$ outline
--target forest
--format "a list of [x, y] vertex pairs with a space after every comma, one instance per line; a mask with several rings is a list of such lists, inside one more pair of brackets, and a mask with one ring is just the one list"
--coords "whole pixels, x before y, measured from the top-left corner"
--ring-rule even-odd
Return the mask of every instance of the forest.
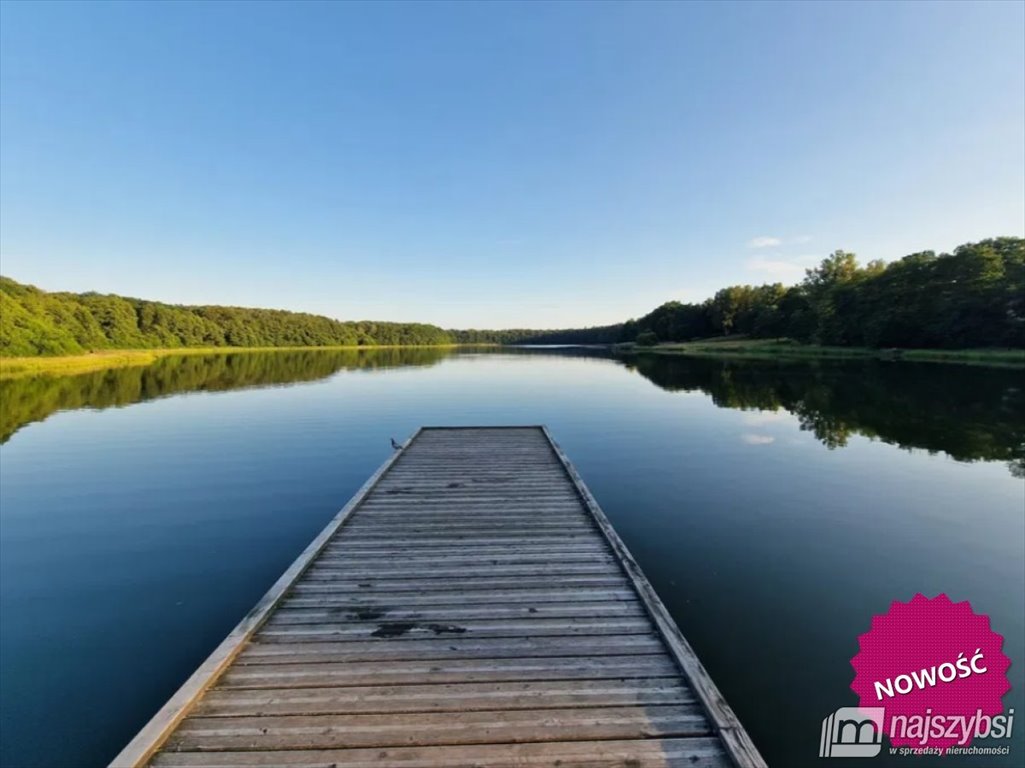
[[778, 283], [758, 286], [736, 285], [721, 289], [703, 303], [667, 302], [644, 316], [618, 325], [558, 331], [452, 331], [457, 341], [548, 344], [559, 343], [605, 344], [630, 341], [646, 345], [737, 335], [765, 339], [788, 338], [802, 343], [852, 347], [945, 349], [1025, 347], [1025, 239], [997, 238], [960, 246], [952, 253], [919, 252], [887, 264], [876, 260], [861, 266], [855, 254], [837, 250], [808, 272], [801, 283], [788, 287]]
[[757, 338], [787, 338], [820, 345], [908, 348], [930, 348], [1025, 347], [1025, 239], [997, 238], [960, 246], [952, 253], [938, 255], [931, 251], [912, 254], [888, 264], [876, 260], [861, 266], [854, 254], [838, 250], [808, 271], [803, 282], [788, 288], [779, 283], [759, 286], [739, 285], [720, 289], [713, 297], [700, 304], [668, 302], [641, 318], [623, 324], [619, 340], [650, 344], [662, 341], [683, 341], [738, 333]]
[[105, 349], [141, 349], [195, 347], [286, 347], [432, 345], [452, 344], [452, 337], [444, 330], [427, 324], [375, 322], [344, 322], [317, 315], [276, 310], [212, 306], [180, 306], [96, 293], [49, 293], [0, 276], [0, 356], [69, 355]]
[[572, 329], [550, 330], [514, 329], [496, 330], [482, 330], [474, 329], [449, 331], [456, 343], [463, 344], [529, 344], [534, 345], [557, 344], [609, 344], [621, 340], [623, 324], [606, 326]]
[[1025, 348], [1025, 239], [1004, 237], [962, 245], [951, 253], [919, 252], [887, 264], [878, 260], [862, 265], [853, 253], [836, 250], [796, 284], [736, 285], [724, 288], [702, 303], [667, 302], [640, 318], [610, 326], [554, 330], [445, 330], [429, 324], [341, 321], [310, 314], [274, 310], [211, 306], [180, 306], [94, 293], [50, 293], [0, 277], [0, 356], [69, 355], [95, 350], [197, 347], [279, 347], [477, 344], [602, 344], [633, 341], [641, 345], [738, 335], [834, 346], [936, 349]]

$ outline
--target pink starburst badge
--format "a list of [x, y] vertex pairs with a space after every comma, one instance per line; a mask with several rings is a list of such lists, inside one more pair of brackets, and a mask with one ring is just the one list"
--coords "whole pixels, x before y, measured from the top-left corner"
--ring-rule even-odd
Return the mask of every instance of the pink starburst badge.
[[968, 602], [953, 603], [944, 593], [932, 599], [917, 593], [909, 603], [893, 602], [886, 614], [874, 616], [870, 630], [859, 636], [860, 651], [850, 660], [856, 674], [851, 687], [858, 695], [860, 708], [884, 708], [885, 716], [883, 729], [894, 747], [922, 747], [946, 753], [968, 745], [976, 738], [1000, 737], [1010, 724], [1003, 710], [1002, 697], [1010, 688], [1006, 673], [1011, 660], [1002, 653], [1003, 637], [991, 630], [989, 616], [974, 613]]

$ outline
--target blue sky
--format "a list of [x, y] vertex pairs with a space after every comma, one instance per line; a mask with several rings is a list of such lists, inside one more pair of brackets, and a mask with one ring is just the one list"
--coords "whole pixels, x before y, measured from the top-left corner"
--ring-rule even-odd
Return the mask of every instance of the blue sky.
[[795, 282], [803, 269], [837, 247], [888, 260], [922, 249], [946, 250], [987, 236], [1025, 234], [1025, 3], [477, 4], [116, 4], [3, 2], [0, 11], [0, 272], [47, 289], [112, 292], [175, 302], [281, 307], [341, 317], [428, 321], [448, 327], [550, 327], [613, 322], [642, 314], [668, 299], [700, 300], [728, 283]]

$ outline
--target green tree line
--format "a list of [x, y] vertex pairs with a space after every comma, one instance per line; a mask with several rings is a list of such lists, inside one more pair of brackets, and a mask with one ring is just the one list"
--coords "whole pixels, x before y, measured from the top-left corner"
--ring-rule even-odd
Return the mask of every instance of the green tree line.
[[76, 354], [94, 350], [199, 347], [291, 347], [405, 345], [438, 345], [454, 343], [451, 335], [439, 327], [419, 323], [345, 322], [310, 314], [276, 310], [213, 306], [180, 306], [98, 293], [49, 293], [0, 276], [0, 355], [19, 356]]
[[758, 286], [737, 285], [724, 288], [702, 303], [667, 302], [642, 317], [621, 324], [589, 328], [554, 330], [452, 331], [453, 338], [460, 343], [535, 344], [584, 344], [681, 342], [720, 336], [741, 335], [757, 338], [787, 338], [821, 345], [937, 349], [988, 347], [1025, 348], [1025, 239], [1004, 237], [962, 245], [952, 253], [919, 252], [888, 264], [876, 260], [862, 266], [852, 252], [836, 251], [807, 273], [802, 283], [788, 287], [778, 283]]
[[791, 287], [775, 284], [758, 286], [740, 285], [724, 288], [701, 304], [666, 303], [645, 316], [623, 324], [618, 338], [623, 342], [685, 341], [722, 335], [742, 334], [758, 338], [788, 338], [822, 345], [921, 348], [1025, 347], [1025, 239], [997, 238], [960, 246], [952, 253], [936, 254], [931, 251], [912, 254], [888, 264], [876, 260], [862, 266], [852, 252], [836, 251], [807, 273], [802, 283]]
[[0, 355], [58, 355], [105, 349], [201, 347], [285, 347], [472, 344], [602, 344], [634, 341], [645, 344], [739, 334], [757, 338], [785, 338], [824, 345], [909, 348], [1025, 347], [1025, 239], [996, 238], [960, 246], [952, 253], [920, 252], [888, 264], [876, 260], [862, 266], [852, 252], [836, 251], [810, 271], [799, 285], [737, 285], [724, 288], [703, 303], [668, 302], [642, 317], [615, 325], [572, 329], [444, 330], [432, 325], [410, 323], [344, 322], [316, 315], [275, 310], [212, 306], [180, 306], [94, 293], [50, 293], [0, 277]]
[[622, 324], [574, 329], [548, 330], [515, 329], [495, 330], [453, 330], [449, 332], [458, 344], [532, 344], [536, 345], [555, 344], [609, 344], [620, 340]]

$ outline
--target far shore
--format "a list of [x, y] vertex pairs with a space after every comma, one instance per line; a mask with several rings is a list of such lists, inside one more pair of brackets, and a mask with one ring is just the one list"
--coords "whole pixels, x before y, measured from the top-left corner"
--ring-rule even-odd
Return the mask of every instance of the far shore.
[[440, 345], [281, 346], [273, 347], [192, 347], [120, 350], [116, 349], [95, 351], [77, 355], [61, 356], [0, 357], [0, 380], [39, 375], [72, 375], [116, 368], [148, 365], [163, 357], [181, 355], [203, 355], [293, 351], [351, 351], [381, 349], [406, 349], [451, 348], [463, 346], [481, 347], [491, 345], [479, 344], [467, 345], [448, 344]]
[[[625, 343], [609, 345], [586, 345], [608, 348], [619, 354], [644, 354], [731, 357], [754, 359], [876, 359], [892, 361], [939, 362], [1008, 367], [1025, 367], [1025, 349], [969, 349], [963, 350], [885, 349], [809, 345], [786, 340], [756, 340], [733, 337], [724, 339], [707, 339], [688, 342], [671, 342], [648, 346]], [[80, 374], [116, 368], [149, 365], [163, 357], [178, 355], [204, 355], [288, 351], [349, 351], [383, 349], [406, 349], [496, 347], [500, 344], [469, 344], [419, 345], [307, 346], [247, 347], [207, 347], [111, 350], [102, 350], [76, 355], [62, 356], [0, 357], [0, 380], [41, 375], [58, 376]]]
[[1025, 367], [1025, 350], [986, 348], [957, 350], [935, 349], [882, 349], [878, 348], [825, 346], [798, 343], [788, 339], [766, 340], [735, 338], [705, 339], [688, 342], [672, 342], [646, 346], [629, 343], [612, 345], [618, 353], [731, 357], [754, 359], [876, 359], [890, 361], [938, 362], [1007, 367]]

